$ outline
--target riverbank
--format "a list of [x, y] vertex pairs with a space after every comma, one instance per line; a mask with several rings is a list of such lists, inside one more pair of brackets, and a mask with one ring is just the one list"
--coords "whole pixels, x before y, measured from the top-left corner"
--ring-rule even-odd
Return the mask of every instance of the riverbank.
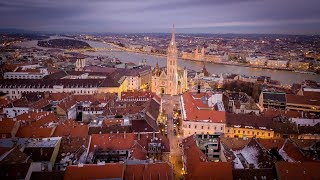
[[[233, 63], [221, 62], [206, 61], [202, 61], [190, 59], [185, 59], [181, 57], [177, 57], [180, 59], [186, 61], [202, 62], [214, 64], [227, 65], [234, 66], [245, 67], [261, 69], [277, 70], [284, 71], [289, 71], [304, 74], [308, 74], [317, 75], [317, 73], [310, 71], [305, 71], [292, 69], [284, 68], [271, 67], [263, 66], [256, 66], [248, 64]], [[128, 48], [122, 47], [116, 44], [112, 43], [107, 43], [110, 45], [120, 49], [128, 52], [142, 54], [154, 56], [159, 57], [167, 57], [167, 55], [166, 54], [152, 53], [141, 51], [133, 50]]]

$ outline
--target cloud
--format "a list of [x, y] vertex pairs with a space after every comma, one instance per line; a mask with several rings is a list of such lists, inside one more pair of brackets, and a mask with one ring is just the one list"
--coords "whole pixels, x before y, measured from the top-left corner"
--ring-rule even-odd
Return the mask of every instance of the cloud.
[[226, 27], [245, 26], [270, 26], [281, 25], [300, 24], [311, 24], [320, 23], [320, 19], [293, 19], [289, 20], [269, 20], [249, 21], [244, 21], [224, 22], [215, 22], [211, 23], [195, 24], [197, 23], [192, 24], [180, 25], [179, 28], [195, 28], [214, 27]]
[[122, 32], [169, 32], [172, 24], [175, 23], [178, 28], [188, 28], [192, 29], [211, 28], [225, 28], [224, 32], [234, 31], [234, 27], [244, 31], [248, 30], [239, 27], [257, 27], [261, 27], [273, 29], [286, 30], [280, 28], [288, 25], [297, 31], [320, 32], [320, 12], [318, 9], [320, 6], [320, 0], [215, 0], [131, 0], [23, 0], [2, 0], [0, 3], [0, 27], [9, 28], [20, 28], [32, 30], [63, 31]]

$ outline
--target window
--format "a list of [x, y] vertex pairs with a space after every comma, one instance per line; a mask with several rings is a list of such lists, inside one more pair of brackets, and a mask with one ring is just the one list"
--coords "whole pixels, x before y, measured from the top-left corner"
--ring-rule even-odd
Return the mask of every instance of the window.
[[252, 131], [252, 135], [254, 135], [254, 131]]
[[257, 135], [259, 135], [259, 132], [257, 132]]
[[208, 124], [208, 129], [209, 131], [210, 127]]
[[221, 131], [223, 131], [223, 126], [221, 126]]
[[195, 130], [197, 127], [197, 125], [195, 125]]
[[229, 128], [227, 132], [229, 133], [230, 132]]
[[203, 129], [203, 126], [201, 126], [201, 129]]
[[238, 133], [240, 133], [240, 130], [238, 130]]
[[236, 130], [234, 130], [234, 133], [236, 133]]
[[268, 136], [270, 136], [270, 133], [268, 133]]
[[191, 128], [191, 125], [189, 125], [189, 128]]
[[214, 126], [214, 130], [216, 130], [216, 126]]

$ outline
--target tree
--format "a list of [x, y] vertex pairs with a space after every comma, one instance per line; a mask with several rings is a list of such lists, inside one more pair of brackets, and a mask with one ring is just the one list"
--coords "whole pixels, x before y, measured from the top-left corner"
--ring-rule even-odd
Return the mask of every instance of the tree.
[[252, 98], [256, 101], [254, 102], [258, 102], [261, 91], [261, 86], [258, 84], [254, 84], [253, 86], [252, 93]]

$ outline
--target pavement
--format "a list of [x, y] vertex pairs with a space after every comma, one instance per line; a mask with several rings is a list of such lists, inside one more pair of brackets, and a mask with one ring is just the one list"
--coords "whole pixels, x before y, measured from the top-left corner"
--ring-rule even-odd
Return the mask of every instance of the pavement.
[[174, 107], [176, 104], [180, 105], [179, 100], [180, 102], [180, 100], [179, 96], [163, 95], [162, 94], [163, 102], [163, 107], [167, 116], [167, 120], [168, 132], [167, 136], [169, 140], [170, 144], [170, 162], [172, 165], [174, 171], [174, 175], [175, 179], [181, 179], [183, 178], [182, 171], [182, 166], [183, 168], [182, 161], [182, 149], [178, 146], [181, 141], [180, 136], [181, 138], [181, 136], [176, 128], [177, 134], [177, 136], [174, 135], [174, 125], [173, 121], [174, 113]]

